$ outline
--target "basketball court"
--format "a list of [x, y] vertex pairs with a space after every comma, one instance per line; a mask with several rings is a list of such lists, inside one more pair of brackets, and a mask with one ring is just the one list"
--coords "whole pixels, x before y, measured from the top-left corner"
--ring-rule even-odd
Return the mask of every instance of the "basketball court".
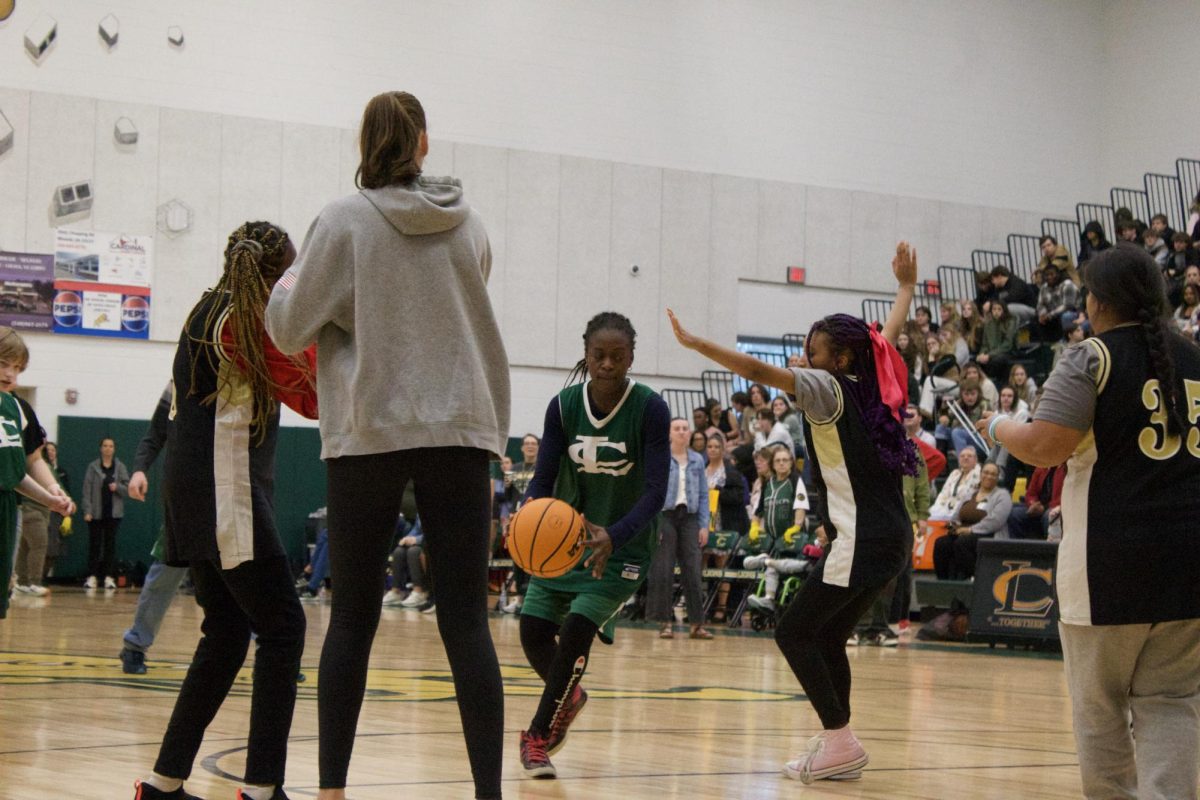
[[[976, 646], [925, 644], [906, 637], [899, 648], [859, 647], [849, 651], [854, 677], [854, 726], [872, 758], [861, 781], [804, 785], [781, 776], [779, 766], [821, 727], [769, 635], [716, 628], [714, 641], [659, 640], [656, 626], [623, 625], [612, 648], [597, 644], [584, 682], [591, 699], [554, 761], [560, 778], [540, 782], [524, 777], [517, 755], [517, 734], [534, 710], [541, 687], [522, 655], [516, 618], [495, 615], [491, 625], [504, 675], [506, 699], [505, 797], [513, 798], [747, 798], [1077, 798], [1079, 778], [1061, 659], [1057, 657]], [[0, 797], [122, 798], [151, 765], [198, 635], [200, 611], [190, 597], [179, 597], [170, 609], [143, 676], [124, 675], [116, 656], [136, 605], [137, 593], [58, 589], [48, 599], [17, 598], [0, 635]], [[350, 772], [348, 796], [357, 800], [405, 798], [467, 799], [473, 796], [452, 686], [433, 615], [384, 608]], [[230, 697], [209, 728], [188, 789], [204, 798], [232, 797], [242, 770], [249, 713], [251, 655]], [[306, 605], [309, 625], [300, 695], [291, 736], [286, 790], [293, 799], [317, 796], [316, 667], [329, 611], [328, 604]]]

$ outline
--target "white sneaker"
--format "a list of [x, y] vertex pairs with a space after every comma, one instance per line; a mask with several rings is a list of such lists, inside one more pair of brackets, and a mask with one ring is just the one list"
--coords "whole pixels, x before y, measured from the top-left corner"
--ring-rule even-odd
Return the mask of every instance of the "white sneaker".
[[96, 589], [98, 584], [97, 579], [94, 575], [87, 578], [84, 583], [84, 589]]
[[403, 604], [404, 596], [398, 592], [394, 591], [387, 591], [384, 596], [382, 602], [383, 607], [399, 606]]
[[765, 568], [768, 558], [768, 554], [759, 554], [754, 556], [746, 557], [743, 561], [743, 569], [756, 570]]
[[27, 585], [22, 585], [18, 584], [14, 587], [16, 592], [22, 594], [33, 594], [31, 587]]
[[406, 608], [416, 608], [425, 604], [428, 600], [428, 593], [415, 589], [400, 602], [400, 606]]
[[106, 576], [104, 580], [104, 588], [107, 590], [114, 590], [118, 587], [115, 581], [111, 576]]
[[856, 647], [866, 643], [863, 637], [858, 633], [852, 633], [847, 641], [847, 647]]
[[35, 584], [32, 584], [24, 588], [28, 593], [37, 596], [45, 596], [49, 594], [50, 590], [43, 586]]
[[756, 595], [752, 595], [747, 598], [747, 605], [757, 610], [774, 612], [775, 608], [775, 604], [772, 598]]
[[430, 604], [427, 608], [423, 609], [420, 613], [427, 614], [434, 614], [436, 610], [436, 606], [434, 604]]
[[502, 613], [507, 614], [519, 614], [521, 609], [521, 600], [515, 600], [501, 608]]

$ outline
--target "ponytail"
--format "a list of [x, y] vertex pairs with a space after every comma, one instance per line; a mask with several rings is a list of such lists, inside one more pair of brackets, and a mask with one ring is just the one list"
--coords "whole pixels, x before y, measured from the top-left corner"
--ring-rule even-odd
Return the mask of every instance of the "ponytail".
[[406, 92], [386, 92], [371, 99], [364, 110], [360, 132], [360, 164], [356, 172], [355, 183], [359, 188], [372, 189], [410, 182], [421, 175], [419, 162], [421, 136], [426, 130], [425, 112], [418, 98]]

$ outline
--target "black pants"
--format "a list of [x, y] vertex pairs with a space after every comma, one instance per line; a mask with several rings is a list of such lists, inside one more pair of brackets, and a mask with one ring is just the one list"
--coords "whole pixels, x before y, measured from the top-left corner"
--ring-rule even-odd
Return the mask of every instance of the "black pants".
[[426, 579], [425, 571], [421, 563], [422, 545], [399, 545], [393, 551], [391, 559], [393, 582], [393, 587], [398, 590], [404, 590], [406, 584], [412, 582], [414, 590], [420, 590], [428, 592], [430, 588]]
[[88, 523], [89, 529], [89, 575], [97, 577], [102, 580], [106, 577], [112, 577], [114, 572], [116, 536], [121, 522], [120, 518], [94, 518]]
[[245, 780], [246, 784], [283, 785], [288, 741], [296, 697], [296, 680], [304, 644], [306, 618], [297, 597], [287, 559], [283, 556], [247, 562], [227, 571], [214, 562], [195, 562], [190, 566], [198, 603], [204, 611], [202, 634], [175, 705], [154, 770], [163, 775], [186, 780], [190, 773], [205, 731], [220, 708], [246, 658], [252, 630], [257, 638]]
[[935, 572], [939, 580], [964, 580], [974, 577], [978, 538], [976, 534], [948, 534], [934, 543], [934, 562]]
[[503, 692], [499, 667], [488, 624], [487, 605], [491, 488], [487, 452], [470, 447], [423, 448], [328, 460], [329, 555], [334, 592], [329, 625], [320, 660], [319, 708], [319, 763], [321, 788], [344, 788], [366, 684], [368, 659], [380, 616], [388, 549], [406, 486], [413, 479], [431, 580], [438, 592], [437, 621], [452, 672], [477, 798], [500, 798], [503, 733]]
[[783, 615], [776, 630], [776, 642], [820, 718], [824, 729], [834, 729], [846, 726], [850, 719], [851, 672], [846, 652], [846, 642], [859, 620], [888, 583], [886, 579], [869, 585], [846, 588], [823, 583], [823, 560], [801, 588]]

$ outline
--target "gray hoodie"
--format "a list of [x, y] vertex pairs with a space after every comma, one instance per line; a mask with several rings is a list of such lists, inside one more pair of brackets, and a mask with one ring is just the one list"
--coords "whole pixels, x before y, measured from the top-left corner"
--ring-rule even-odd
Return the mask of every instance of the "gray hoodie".
[[285, 353], [297, 353], [315, 340], [323, 459], [428, 447], [460, 446], [504, 453], [510, 414], [509, 364], [486, 288], [492, 256], [482, 221], [462, 198], [461, 184], [453, 178], [422, 178], [406, 184], [359, 192], [326, 205], [312, 225], [296, 261], [274, 287], [266, 313], [266, 327], [275, 344]]

